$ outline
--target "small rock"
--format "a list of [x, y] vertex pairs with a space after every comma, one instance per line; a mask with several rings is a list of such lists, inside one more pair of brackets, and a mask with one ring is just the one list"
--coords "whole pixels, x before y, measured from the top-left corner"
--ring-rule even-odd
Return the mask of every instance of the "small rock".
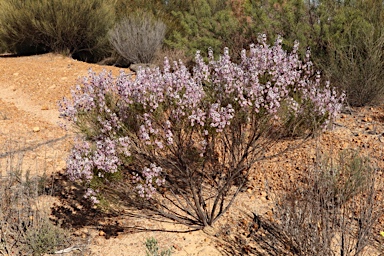
[[266, 214], [268, 217], [270, 221], [272, 221], [274, 216], [272, 215], [274, 215], [272, 211], [270, 210], [269, 209], [266, 213]]
[[12, 74], [15, 76], [18, 76], [19, 74], [20, 73], [16, 72]]
[[52, 89], [56, 88], [56, 85], [53, 85], [48, 88], [48, 89]]
[[175, 249], [178, 251], [181, 251], [182, 248], [176, 244], [174, 244], [173, 247]]
[[368, 125], [365, 129], [366, 131], [371, 130], [371, 132], [374, 128], [373, 125]]
[[99, 236], [105, 236], [107, 234], [102, 230], [99, 231]]
[[40, 130], [40, 128], [38, 127], [33, 127], [33, 132], [39, 132]]
[[205, 237], [204, 242], [208, 243], [212, 240], [210, 238], [206, 238]]
[[240, 220], [240, 225], [243, 226], [247, 226], [248, 224], [248, 223], [245, 219], [241, 219], [243, 220]]
[[266, 197], [267, 195], [268, 194], [264, 191], [262, 191], [259, 193], [260, 197]]
[[61, 80], [67, 80], [69, 78], [65, 77], [61, 77]]
[[82, 235], [82, 232], [79, 230], [77, 230], [73, 232], [73, 236], [74, 235], [78, 237]]
[[48, 106], [45, 105], [41, 107], [41, 110], [48, 110], [49, 109]]

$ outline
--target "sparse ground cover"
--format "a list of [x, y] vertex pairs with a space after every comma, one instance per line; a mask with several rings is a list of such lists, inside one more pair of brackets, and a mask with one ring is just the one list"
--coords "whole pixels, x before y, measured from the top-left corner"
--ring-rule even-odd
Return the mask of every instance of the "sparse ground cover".
[[[172, 255], [236, 255], [257, 254], [257, 245], [267, 241], [258, 239], [275, 234], [272, 229], [276, 216], [275, 199], [277, 194], [295, 184], [303, 173], [307, 173], [317, 154], [321, 152], [337, 155], [339, 151], [347, 149], [358, 149], [362, 155], [368, 155], [377, 170], [375, 176], [379, 185], [383, 180], [383, 146], [384, 110], [381, 106], [351, 109], [346, 109], [335, 122], [334, 129], [326, 132], [316, 139], [309, 140], [298, 149], [282, 155], [272, 160], [263, 161], [252, 169], [246, 189], [239, 196], [230, 210], [212, 228], [201, 231], [180, 233], [162, 232], [163, 229], [186, 229], [176, 224], [156, 221], [137, 217], [138, 210], [126, 206], [118, 211], [102, 211], [87, 204], [83, 199], [84, 189], [70, 182], [64, 176], [65, 161], [73, 142], [72, 131], [66, 132], [57, 125], [58, 118], [57, 103], [63, 96], [68, 96], [78, 77], [86, 75], [90, 67], [98, 73], [104, 67], [76, 61], [57, 55], [46, 55], [0, 59], [0, 85], [2, 93], [0, 95], [0, 137], [2, 145], [12, 142], [13, 147], [4, 147], [0, 153], [2, 168], [12, 156], [23, 156], [21, 169], [31, 172], [30, 176], [34, 179], [38, 176], [48, 175], [44, 197], [39, 197], [48, 209], [47, 217], [55, 220], [49, 224], [59, 223], [71, 234], [71, 238], [61, 239], [67, 243], [58, 244], [53, 250], [59, 250], [71, 247], [80, 247], [82, 251], [75, 250], [70, 253], [77, 255], [146, 255], [145, 241], [153, 236], [161, 249], [172, 248]], [[384, 242], [380, 235], [383, 226], [380, 221], [373, 231], [374, 246]], [[382, 190], [378, 190], [376, 197], [377, 202], [382, 202]], [[380, 255], [370, 245], [368, 255]], [[117, 75], [120, 69], [112, 67], [105, 67]], [[6, 169], [2, 169], [2, 181], [7, 178]], [[281, 142], [276, 148], [282, 147], [285, 142]], [[261, 218], [259, 223], [253, 213]], [[270, 255], [279, 255], [270, 250]], [[20, 185], [20, 181], [15, 182]]]

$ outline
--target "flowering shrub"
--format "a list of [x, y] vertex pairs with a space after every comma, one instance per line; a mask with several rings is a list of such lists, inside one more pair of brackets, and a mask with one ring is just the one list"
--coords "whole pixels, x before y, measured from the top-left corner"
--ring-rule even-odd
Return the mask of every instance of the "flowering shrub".
[[122, 72], [115, 81], [106, 71], [98, 75], [93, 73], [72, 91], [72, 100], [64, 99], [61, 103], [61, 114], [80, 131], [81, 139], [75, 146], [68, 160], [67, 173], [73, 179], [92, 183], [93, 179], [110, 180], [111, 175], [117, 172], [127, 174], [132, 178], [128, 182], [135, 184], [137, 193], [146, 199], [147, 207], [159, 214], [186, 224], [199, 227], [210, 225], [226, 211], [247, 181], [248, 172], [255, 162], [278, 153], [268, 151], [280, 137], [296, 136], [290, 145], [320, 129], [325, 129], [340, 110], [343, 97], [338, 95], [327, 84], [321, 85], [320, 74], [313, 71], [308, 52], [304, 64], [299, 58], [296, 44], [291, 54], [283, 50], [279, 38], [273, 46], [266, 45], [266, 38], [262, 37], [259, 45], [250, 45], [250, 51], [242, 50], [240, 65], [231, 61], [227, 48], [219, 59], [215, 60], [210, 50], [208, 62], [204, 62], [198, 51], [194, 68], [191, 72], [181, 63], [174, 62], [172, 67], [165, 58], [164, 69], [147, 69], [139, 71], [134, 79]]

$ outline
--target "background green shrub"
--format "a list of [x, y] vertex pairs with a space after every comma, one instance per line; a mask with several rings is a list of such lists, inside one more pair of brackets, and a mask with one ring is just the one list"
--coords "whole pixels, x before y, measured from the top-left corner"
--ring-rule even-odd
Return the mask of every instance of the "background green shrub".
[[349, 33], [352, 43], [342, 44], [332, 44], [328, 45], [330, 53], [322, 64], [323, 69], [332, 81], [340, 88], [345, 90], [348, 103], [353, 106], [361, 106], [379, 103], [382, 100], [384, 91], [384, 68], [383, 70], [384, 58], [383, 52], [384, 46], [384, 37], [383, 35], [376, 39], [373, 35], [373, 31], [369, 29], [361, 29], [357, 34]]
[[383, 4], [376, 0], [372, 0], [362, 3], [351, 1], [352, 2], [340, 3], [326, 0], [317, 10], [317, 16], [320, 23], [317, 38], [319, 43], [315, 53], [318, 66], [322, 69], [334, 85], [341, 89], [345, 90], [347, 97], [347, 102], [353, 106], [361, 106], [369, 104], [374, 104], [382, 100], [384, 91], [384, 84], [382, 67], [384, 63], [383, 52], [383, 32], [382, 25], [384, 21]]
[[13, 0], [1, 0], [0, 5], [0, 40], [6, 44], [9, 51], [21, 54], [30, 54], [44, 52], [55, 52], [69, 54], [78, 58], [90, 61], [96, 61], [102, 58], [108, 48], [108, 42], [106, 38], [106, 33], [114, 23], [114, 11], [109, 4], [102, 0], [69, 1], [51, 0], [37, 0], [33, 1]]
[[248, 37], [253, 38], [260, 33], [267, 34], [273, 41], [275, 36], [279, 35], [284, 38], [284, 44], [292, 47], [295, 41], [299, 41], [304, 46], [310, 44], [308, 36], [310, 31], [309, 20], [309, 5], [302, 0], [290, 0], [286, 1], [282, 0], [259, 1], [245, 0], [243, 5], [244, 7], [244, 13], [245, 17], [248, 17]]
[[212, 48], [213, 52], [217, 54], [225, 47], [229, 48], [231, 52], [236, 52], [231, 45], [239, 44], [233, 36], [237, 32], [240, 30], [240, 25], [239, 21], [233, 14], [230, 6], [226, 5], [226, 1], [218, 0], [198, 0], [196, 1], [190, 1], [189, 5], [186, 9], [172, 12], [173, 17], [180, 22], [180, 29], [170, 34], [165, 43], [170, 47], [184, 50], [187, 54], [194, 55], [197, 50], [201, 50], [205, 54], [208, 48]]

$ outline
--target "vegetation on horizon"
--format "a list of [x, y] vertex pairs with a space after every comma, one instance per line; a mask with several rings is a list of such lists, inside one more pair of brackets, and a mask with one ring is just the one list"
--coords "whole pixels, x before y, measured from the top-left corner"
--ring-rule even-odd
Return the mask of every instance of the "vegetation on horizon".
[[[233, 61], [239, 61], [241, 50], [256, 42], [259, 34], [267, 34], [272, 43], [278, 34], [284, 38], [283, 46], [287, 50], [292, 49], [295, 41], [299, 40], [302, 46], [299, 51], [303, 57], [307, 48], [311, 49], [314, 64], [331, 82], [340, 91], [346, 91], [347, 103], [353, 106], [360, 106], [379, 103], [383, 97], [383, 42], [384, 4], [378, 0], [338, 2], [333, 0], [310, 1], [298, 0], [283, 1], [279, 0], [258, 1], [246, 0], [205, 0], [189, 1], [135, 0], [128, 3], [124, 0], [88, 0], [79, 2], [50, 0], [25, 1], [19, 0], [0, 0], [0, 50], [22, 54], [27, 54], [51, 51], [67, 54], [79, 59], [94, 62], [105, 60], [108, 63], [128, 66], [139, 61], [158, 61], [158, 58], [138, 58], [126, 57], [128, 47], [130, 56], [152, 55], [158, 50], [159, 44], [149, 44], [144, 47], [134, 48], [122, 43], [125, 39], [134, 38], [140, 41], [135, 34], [154, 42], [162, 42], [162, 51], [178, 51], [181, 59], [192, 59], [196, 50], [201, 50], [204, 58], [209, 47], [216, 54], [228, 46]], [[137, 20], [128, 26], [126, 22], [138, 16], [156, 21], [150, 22], [145, 27]], [[159, 24], [166, 24], [165, 38], [163, 42], [161, 31]], [[121, 23], [126, 23], [123, 29]], [[115, 33], [109, 31], [114, 28]], [[120, 37], [120, 42], [115, 41]]]

